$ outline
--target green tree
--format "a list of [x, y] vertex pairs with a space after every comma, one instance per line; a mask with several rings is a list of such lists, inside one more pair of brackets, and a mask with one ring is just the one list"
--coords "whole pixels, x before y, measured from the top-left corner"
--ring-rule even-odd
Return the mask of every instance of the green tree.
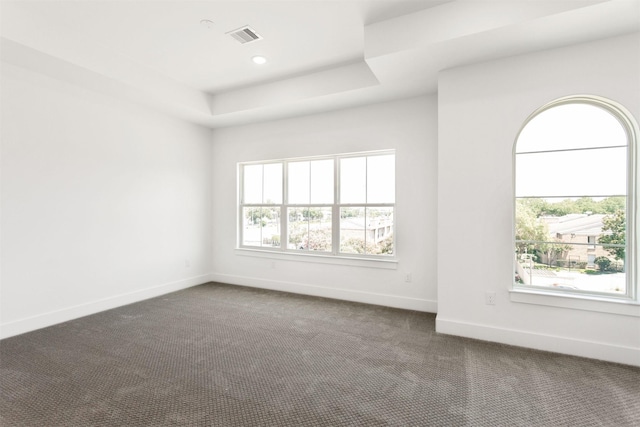
[[609, 197], [599, 202], [599, 204], [601, 207], [599, 213], [614, 214], [618, 211], [624, 211], [626, 206], [626, 197]]
[[618, 260], [625, 260], [626, 230], [626, 222], [624, 210], [617, 210], [614, 214], [605, 216], [603, 219], [603, 224], [602, 231], [606, 233], [599, 238], [599, 243], [604, 244], [610, 244], [623, 245], [619, 247], [606, 247], [605, 249]]
[[540, 251], [545, 253], [547, 260], [547, 265], [550, 267], [555, 263], [557, 259], [570, 250], [571, 250], [571, 246], [566, 244], [559, 239], [555, 238], [553, 241], [557, 243], [544, 243], [539, 245]]
[[394, 240], [392, 234], [390, 234], [385, 237], [378, 245], [381, 254], [385, 254], [392, 255], [393, 253], [393, 244]]
[[362, 215], [362, 210], [359, 208], [342, 208], [341, 211], [341, 218], [345, 218], [358, 217]]
[[543, 199], [535, 198], [529, 198], [527, 199], [518, 199], [518, 204], [517, 208], [523, 208], [527, 210], [529, 214], [530, 214], [537, 218], [544, 215], [551, 215], [549, 212], [549, 203]]
[[578, 199], [573, 202], [574, 208], [572, 213], [579, 213], [584, 214], [588, 212], [595, 213], [599, 213], [599, 204], [590, 197], [583, 197]]
[[541, 199], [528, 199], [528, 206], [532, 208], [537, 216], [541, 216], [545, 215], [558, 217], [570, 214], [583, 214], [589, 212], [596, 214], [612, 214], [619, 210], [624, 210], [626, 202], [626, 197], [609, 197], [596, 202], [590, 197], [583, 197], [578, 199], [565, 199], [561, 201], [553, 203], [549, 203]]
[[314, 220], [321, 219], [323, 218], [323, 214], [320, 208], [306, 208], [302, 210], [302, 215], [305, 220]]
[[526, 241], [516, 243], [517, 247], [519, 253], [534, 253], [540, 250], [539, 245], [529, 241], [544, 241], [548, 240], [548, 231], [546, 225], [538, 220], [538, 214], [535, 207], [528, 201], [532, 199], [519, 199], [516, 204], [516, 212], [515, 237], [517, 241]]
[[251, 224], [255, 224], [259, 222], [259, 221], [262, 217], [262, 212], [261, 208], [250, 208], [245, 211], [245, 216], [249, 219]]

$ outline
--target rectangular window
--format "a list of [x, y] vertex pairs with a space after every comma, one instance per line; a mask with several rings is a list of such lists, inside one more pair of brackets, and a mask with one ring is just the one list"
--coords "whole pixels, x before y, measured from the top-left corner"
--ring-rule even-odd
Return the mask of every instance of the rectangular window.
[[308, 158], [289, 159], [267, 162], [239, 163], [240, 188], [239, 221], [239, 246], [264, 250], [349, 257], [394, 257], [395, 163], [395, 152], [384, 151]]

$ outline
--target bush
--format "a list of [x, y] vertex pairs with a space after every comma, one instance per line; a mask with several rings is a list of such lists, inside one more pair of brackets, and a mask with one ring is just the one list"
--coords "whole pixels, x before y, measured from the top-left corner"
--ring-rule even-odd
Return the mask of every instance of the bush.
[[598, 267], [601, 272], [608, 271], [610, 268], [611, 264], [611, 260], [608, 258], [604, 256], [600, 256], [596, 258], [595, 258], [594, 262]]

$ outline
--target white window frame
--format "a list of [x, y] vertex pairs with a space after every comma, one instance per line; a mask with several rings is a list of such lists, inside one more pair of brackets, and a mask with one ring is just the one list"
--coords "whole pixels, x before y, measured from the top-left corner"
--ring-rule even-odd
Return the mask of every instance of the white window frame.
[[[340, 160], [348, 158], [381, 156], [388, 155], [396, 155], [395, 149], [329, 155], [243, 162], [238, 163], [237, 243], [236, 250], [238, 254], [272, 258], [296, 260], [311, 260], [315, 262], [373, 266], [371, 262], [382, 268], [394, 268], [397, 262], [396, 223], [396, 203], [370, 203], [358, 203], [352, 204], [340, 203]], [[393, 255], [344, 253], [340, 251], [340, 210], [344, 207], [379, 208], [391, 207], [394, 213], [393, 228]], [[333, 204], [288, 204], [288, 164], [297, 162], [318, 160], [333, 160], [334, 185], [333, 198]], [[297, 250], [288, 248], [288, 208], [307, 208], [331, 208], [332, 222], [332, 251], [325, 251]], [[277, 204], [255, 203], [244, 203], [244, 167], [254, 165], [266, 165], [269, 164], [282, 164], [282, 203]], [[260, 207], [280, 209], [280, 247], [262, 247], [243, 244], [243, 211], [244, 207]]]
[[515, 247], [516, 201], [516, 165], [517, 143], [521, 133], [526, 127], [530, 121], [541, 113], [556, 106], [568, 104], [583, 103], [601, 108], [612, 114], [621, 124], [627, 135], [627, 162], [626, 247], [625, 267], [626, 279], [626, 293], [620, 296], [612, 294], [569, 289], [557, 289], [518, 284], [514, 280], [510, 292], [511, 300], [515, 302], [561, 307], [619, 314], [640, 317], [640, 311], [637, 278], [638, 265], [637, 256], [637, 225], [638, 221], [637, 174], [637, 150], [639, 130], [638, 125], [631, 113], [622, 106], [610, 100], [600, 97], [588, 95], [562, 97], [543, 106], [530, 115], [520, 129], [513, 145], [512, 161], [513, 171], [513, 176], [512, 242]]

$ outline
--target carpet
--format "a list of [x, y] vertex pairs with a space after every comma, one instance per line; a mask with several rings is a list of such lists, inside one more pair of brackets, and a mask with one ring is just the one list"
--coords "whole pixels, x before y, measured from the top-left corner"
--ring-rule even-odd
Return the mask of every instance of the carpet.
[[437, 334], [432, 314], [214, 283], [209, 283], [0, 341], [0, 426], [461, 426], [640, 426], [640, 368]]

